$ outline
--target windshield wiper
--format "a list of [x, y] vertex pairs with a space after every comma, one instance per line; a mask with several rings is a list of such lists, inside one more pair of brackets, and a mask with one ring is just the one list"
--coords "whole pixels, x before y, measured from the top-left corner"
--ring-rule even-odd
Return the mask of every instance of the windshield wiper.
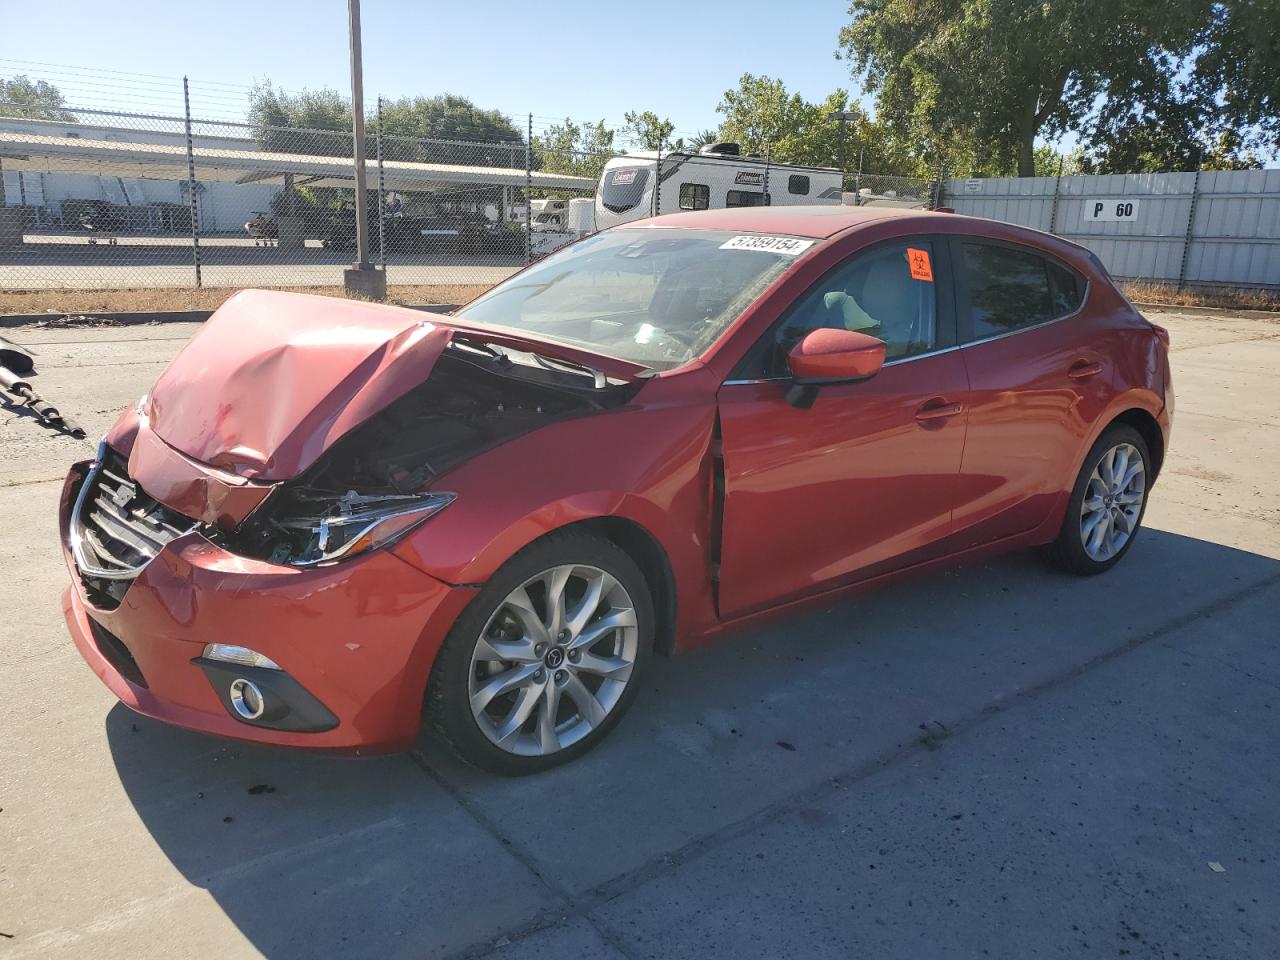
[[584, 373], [593, 377], [593, 385], [595, 389], [604, 389], [607, 385], [606, 375], [601, 371], [587, 365], [558, 358], [549, 357], [530, 351], [529, 355], [541, 366], [547, 369], [555, 369], [568, 370], [575, 373]]
[[449, 346], [456, 349], [462, 349], [481, 354], [495, 360], [509, 362], [509, 357], [500, 349], [483, 341], [475, 340], [468, 337], [459, 337], [455, 335], [450, 341]]

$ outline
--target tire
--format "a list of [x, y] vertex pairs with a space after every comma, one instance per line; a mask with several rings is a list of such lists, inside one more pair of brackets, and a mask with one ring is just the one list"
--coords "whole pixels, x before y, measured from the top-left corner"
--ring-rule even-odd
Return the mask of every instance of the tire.
[[[1090, 450], [1077, 477], [1059, 535], [1043, 552], [1050, 564], [1070, 573], [1083, 576], [1100, 574], [1112, 568], [1130, 549], [1141, 526], [1153, 477], [1148, 446], [1139, 432], [1127, 425], [1117, 424], [1107, 429]], [[1135, 455], [1141, 461], [1141, 470], [1132, 474]], [[1122, 457], [1124, 465], [1116, 470], [1121, 476], [1109, 475]]]
[[[428, 685], [426, 709], [429, 724], [464, 761], [489, 772], [512, 777], [536, 773], [580, 757], [609, 735], [633, 701], [653, 650], [654, 608], [648, 584], [635, 561], [617, 545], [583, 531], [570, 530], [540, 539], [507, 562], [456, 620], [439, 653]], [[563, 599], [559, 620], [546, 601], [557, 592]]]

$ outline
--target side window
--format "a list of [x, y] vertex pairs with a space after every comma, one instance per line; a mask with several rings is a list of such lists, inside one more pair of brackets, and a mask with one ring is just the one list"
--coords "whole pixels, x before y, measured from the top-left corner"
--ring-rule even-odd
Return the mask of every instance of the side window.
[[1046, 264], [1050, 283], [1052, 303], [1055, 318], [1074, 312], [1080, 307], [1084, 296], [1085, 282], [1081, 276], [1074, 271], [1050, 259]]
[[680, 184], [679, 201], [679, 209], [684, 210], [706, 210], [709, 206], [709, 185], [685, 182]]
[[810, 188], [810, 179], [808, 175], [791, 174], [788, 178], [788, 193], [794, 195], [808, 195]]
[[813, 329], [832, 328], [852, 330], [882, 339], [886, 345], [886, 361], [931, 351], [939, 344], [935, 286], [933, 279], [934, 247], [930, 241], [912, 239], [886, 244], [856, 255], [833, 269], [800, 298], [779, 321], [774, 331], [770, 376], [786, 375], [786, 353]]
[[765, 194], [759, 192], [736, 190], [728, 190], [726, 196], [726, 207], [748, 207], [769, 205]]
[[961, 244], [963, 270], [969, 295], [969, 309], [972, 339], [979, 340], [1043, 323], [1074, 310], [1083, 294], [1083, 285], [1077, 277], [1036, 253], [1004, 246], [966, 242]]

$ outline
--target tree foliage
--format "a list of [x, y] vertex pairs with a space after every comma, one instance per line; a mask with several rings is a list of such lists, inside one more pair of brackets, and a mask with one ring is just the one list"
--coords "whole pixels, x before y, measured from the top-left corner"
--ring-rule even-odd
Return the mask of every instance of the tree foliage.
[[19, 74], [8, 78], [0, 77], [0, 116], [20, 117], [29, 119], [77, 122], [73, 113], [63, 108], [65, 101], [63, 95], [55, 85], [42, 80], [31, 81], [26, 75]]
[[975, 172], [1035, 173], [1035, 141], [1075, 133], [1100, 168], [1112, 169], [1132, 163], [1161, 168], [1184, 168], [1215, 145], [1237, 143], [1235, 161], [1247, 147], [1275, 147], [1280, 136], [1280, 0], [1053, 0], [852, 0], [852, 21], [841, 30], [840, 45], [853, 70], [877, 96], [877, 114], [903, 135], [927, 148], [944, 151], [953, 170], [966, 163]]
[[[469, 99], [448, 93], [430, 97], [410, 97], [382, 102], [383, 155], [388, 159], [513, 166], [512, 151], [492, 144], [523, 143], [523, 137], [510, 119], [498, 111], [479, 108]], [[349, 99], [329, 87], [286, 94], [265, 80], [251, 90], [249, 116], [263, 150], [333, 156], [350, 156], [352, 116]], [[376, 146], [376, 109], [366, 109], [367, 154], [373, 157]], [[522, 149], [518, 163], [524, 165]], [[445, 144], [431, 141], [460, 141]]]
[[[724, 118], [715, 138], [739, 143], [746, 154], [771, 157], [776, 162], [845, 168], [852, 172], [860, 168], [877, 173], [924, 177], [929, 175], [926, 158], [912, 149], [898, 134], [871, 119], [842, 89], [836, 90], [821, 103], [806, 102], [799, 94], [789, 93], [781, 80], [744, 73], [736, 89], [727, 90], [716, 109]], [[854, 114], [843, 125], [832, 118], [838, 111]]]
[[660, 118], [652, 111], [635, 112], [629, 110], [624, 116], [625, 125], [622, 132], [623, 138], [642, 149], [651, 151], [678, 152], [684, 149], [684, 139], [673, 139], [674, 123], [668, 119]]
[[579, 123], [567, 117], [563, 123], [552, 124], [541, 134], [533, 137], [534, 165], [539, 169], [549, 172], [586, 177], [597, 181], [605, 164], [616, 152], [614, 144], [616, 132], [607, 126], [604, 121]]

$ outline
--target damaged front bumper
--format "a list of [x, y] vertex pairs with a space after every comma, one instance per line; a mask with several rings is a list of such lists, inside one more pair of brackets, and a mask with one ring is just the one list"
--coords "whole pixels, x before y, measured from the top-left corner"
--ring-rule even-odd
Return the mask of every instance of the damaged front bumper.
[[[376, 550], [344, 563], [302, 570], [231, 554], [193, 529], [170, 540], [127, 584], [117, 604], [86, 587], [71, 550], [74, 506], [92, 463], [75, 464], [64, 485], [60, 505], [61, 544], [73, 581], [62, 598], [66, 623], [83, 658], [121, 701], [139, 713], [193, 730], [257, 742], [360, 753], [407, 749], [417, 737], [427, 678], [441, 642], [476, 590], [435, 580], [387, 550]], [[252, 649], [280, 665], [277, 672], [203, 659], [206, 645], [230, 643]], [[238, 677], [253, 680], [269, 701], [259, 717], [247, 720], [235, 710], [230, 686]]]

